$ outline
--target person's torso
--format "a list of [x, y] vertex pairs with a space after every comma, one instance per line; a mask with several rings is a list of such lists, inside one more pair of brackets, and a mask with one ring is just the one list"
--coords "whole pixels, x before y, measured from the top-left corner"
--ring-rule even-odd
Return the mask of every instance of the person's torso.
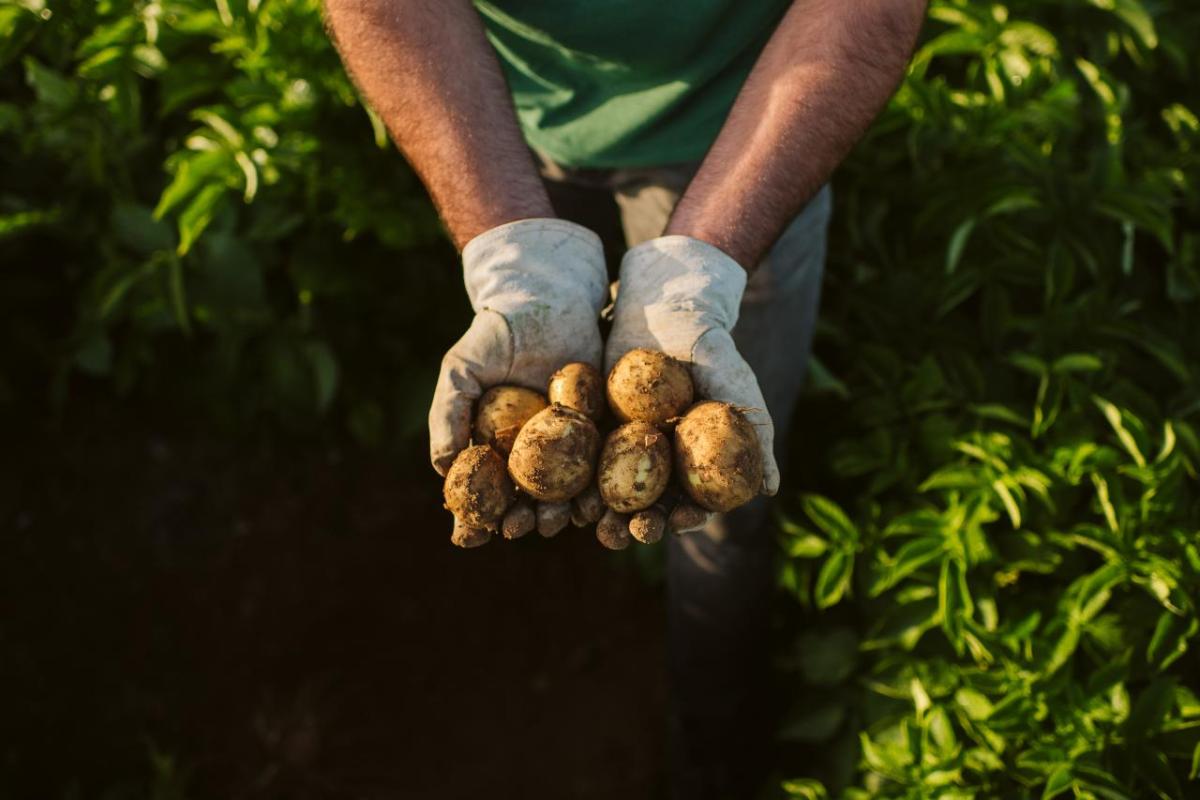
[[515, 0], [476, 0], [489, 36], [504, 66], [523, 131], [530, 144], [560, 163], [575, 166], [606, 167], [640, 166], [698, 160], [711, 144], [748, 72], [788, 4], [788, 0], [599, 0], [590, 2]]

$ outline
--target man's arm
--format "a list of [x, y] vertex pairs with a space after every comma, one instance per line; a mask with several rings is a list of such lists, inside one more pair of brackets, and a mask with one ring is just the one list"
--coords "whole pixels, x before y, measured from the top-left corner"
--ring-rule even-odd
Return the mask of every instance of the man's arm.
[[425, 184], [459, 250], [477, 234], [518, 219], [554, 217], [554, 213], [517, 124], [511, 100], [498, 60], [486, 39], [480, 17], [468, 0], [325, 0], [327, 23], [344, 62], [372, 108], [380, 115], [395, 142]]
[[673, 214], [666, 233], [687, 235], [715, 245], [747, 269], [752, 269], [807, 200], [823, 185], [895, 89], [908, 61], [925, 13], [926, 0], [796, 0], [779, 24], [742, 89], [723, 128]]

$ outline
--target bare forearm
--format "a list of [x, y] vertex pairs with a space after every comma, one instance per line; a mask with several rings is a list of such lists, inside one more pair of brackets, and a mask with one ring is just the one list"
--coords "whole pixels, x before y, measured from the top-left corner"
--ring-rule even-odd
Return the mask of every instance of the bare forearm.
[[327, 23], [344, 61], [368, 102], [384, 121], [394, 141], [423, 180], [458, 248], [484, 230], [518, 219], [554, 215], [518, 126], [498, 60], [486, 39], [478, 14], [467, 0], [325, 0]]
[[672, 217], [666, 233], [689, 235], [719, 247], [747, 269], [752, 269], [804, 203], [822, 186], [892, 93], [904, 71], [924, 15], [925, 0], [795, 0], [754, 67], [718, 137]]

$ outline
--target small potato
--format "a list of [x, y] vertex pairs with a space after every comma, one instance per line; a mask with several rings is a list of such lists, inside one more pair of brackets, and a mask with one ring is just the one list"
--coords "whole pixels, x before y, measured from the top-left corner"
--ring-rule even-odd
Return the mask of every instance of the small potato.
[[668, 518], [668, 528], [673, 534], [681, 535], [699, 530], [705, 526], [714, 514], [690, 502], [682, 502], [674, 507]]
[[555, 503], [544, 502], [538, 505], [536, 515], [536, 524], [539, 534], [545, 538], [552, 538], [564, 529], [570, 520], [572, 511], [570, 503], [563, 502]]
[[602, 517], [605, 510], [605, 505], [596, 484], [591, 484], [571, 501], [572, 512], [571, 516], [572, 522], [576, 527], [585, 527], [595, 523]]
[[649, 507], [660, 497], [668, 483], [671, 471], [671, 449], [668, 437], [648, 422], [635, 421], [622, 425], [609, 434], [601, 454], [598, 469], [598, 487], [604, 502], [613, 510], [624, 513], [632, 513]]
[[515, 497], [513, 485], [506, 471], [503, 457], [486, 444], [465, 448], [456, 458], [447, 473], [444, 488], [445, 505], [466, 527], [495, 530]]
[[451, 542], [458, 547], [467, 548], [472, 548], [484, 545], [492, 538], [492, 534], [489, 530], [469, 527], [456, 518], [451, 536]]
[[508, 461], [508, 471], [514, 482], [525, 492], [538, 500], [548, 502], [566, 502], [586, 488], [593, 478], [600, 440], [599, 433], [594, 423], [578, 411], [559, 405], [552, 405], [534, 415], [523, 427], [517, 437]]
[[536, 517], [533, 505], [527, 498], [519, 498], [505, 515], [502, 522], [501, 531], [505, 539], [513, 540], [524, 536], [535, 529], [536, 523]]
[[661, 426], [681, 414], [693, 401], [694, 389], [688, 369], [683, 363], [660, 352], [644, 349], [634, 349], [622, 356], [614, 366], [607, 379], [607, 397], [611, 409], [622, 422], [642, 421]]
[[629, 516], [609, 509], [605, 513], [598, 523], [596, 533], [598, 541], [605, 547], [611, 550], [622, 550], [629, 546], [631, 538], [629, 530]]
[[643, 544], [653, 544], [661, 540], [666, 526], [667, 517], [663, 509], [656, 506], [638, 512], [632, 515], [629, 524], [629, 531], [632, 537]]
[[519, 430], [529, 419], [548, 405], [547, 400], [536, 391], [516, 386], [496, 386], [486, 391], [478, 401], [473, 433], [475, 444], [490, 444], [506, 456], [510, 452]]
[[675, 432], [675, 462], [682, 486], [697, 504], [710, 511], [727, 512], [744, 504], [762, 491], [763, 475], [760, 444], [754, 428], [740, 411], [730, 404], [708, 401], [695, 405], [677, 425]]
[[589, 364], [582, 362], [571, 362], [555, 372], [550, 378], [547, 389], [547, 395], [550, 403], [556, 403], [578, 411], [594, 421], [600, 420], [605, 410], [604, 381], [599, 372]]

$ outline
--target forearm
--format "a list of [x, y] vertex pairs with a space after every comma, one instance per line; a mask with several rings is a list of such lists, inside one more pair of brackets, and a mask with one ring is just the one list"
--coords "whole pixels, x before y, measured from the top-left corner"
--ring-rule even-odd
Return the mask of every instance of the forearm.
[[672, 216], [666, 233], [688, 235], [719, 247], [747, 269], [752, 269], [789, 222], [825, 182], [893, 92], [904, 71], [924, 16], [925, 0], [864, 0], [850, 4], [839, 0], [795, 0], [771, 38], [738, 97], [723, 128]]
[[479, 16], [468, 0], [325, 0], [328, 27], [351, 75], [427, 188], [458, 248], [481, 232], [515, 219], [555, 216], [520, 131], [498, 60], [486, 39]]

